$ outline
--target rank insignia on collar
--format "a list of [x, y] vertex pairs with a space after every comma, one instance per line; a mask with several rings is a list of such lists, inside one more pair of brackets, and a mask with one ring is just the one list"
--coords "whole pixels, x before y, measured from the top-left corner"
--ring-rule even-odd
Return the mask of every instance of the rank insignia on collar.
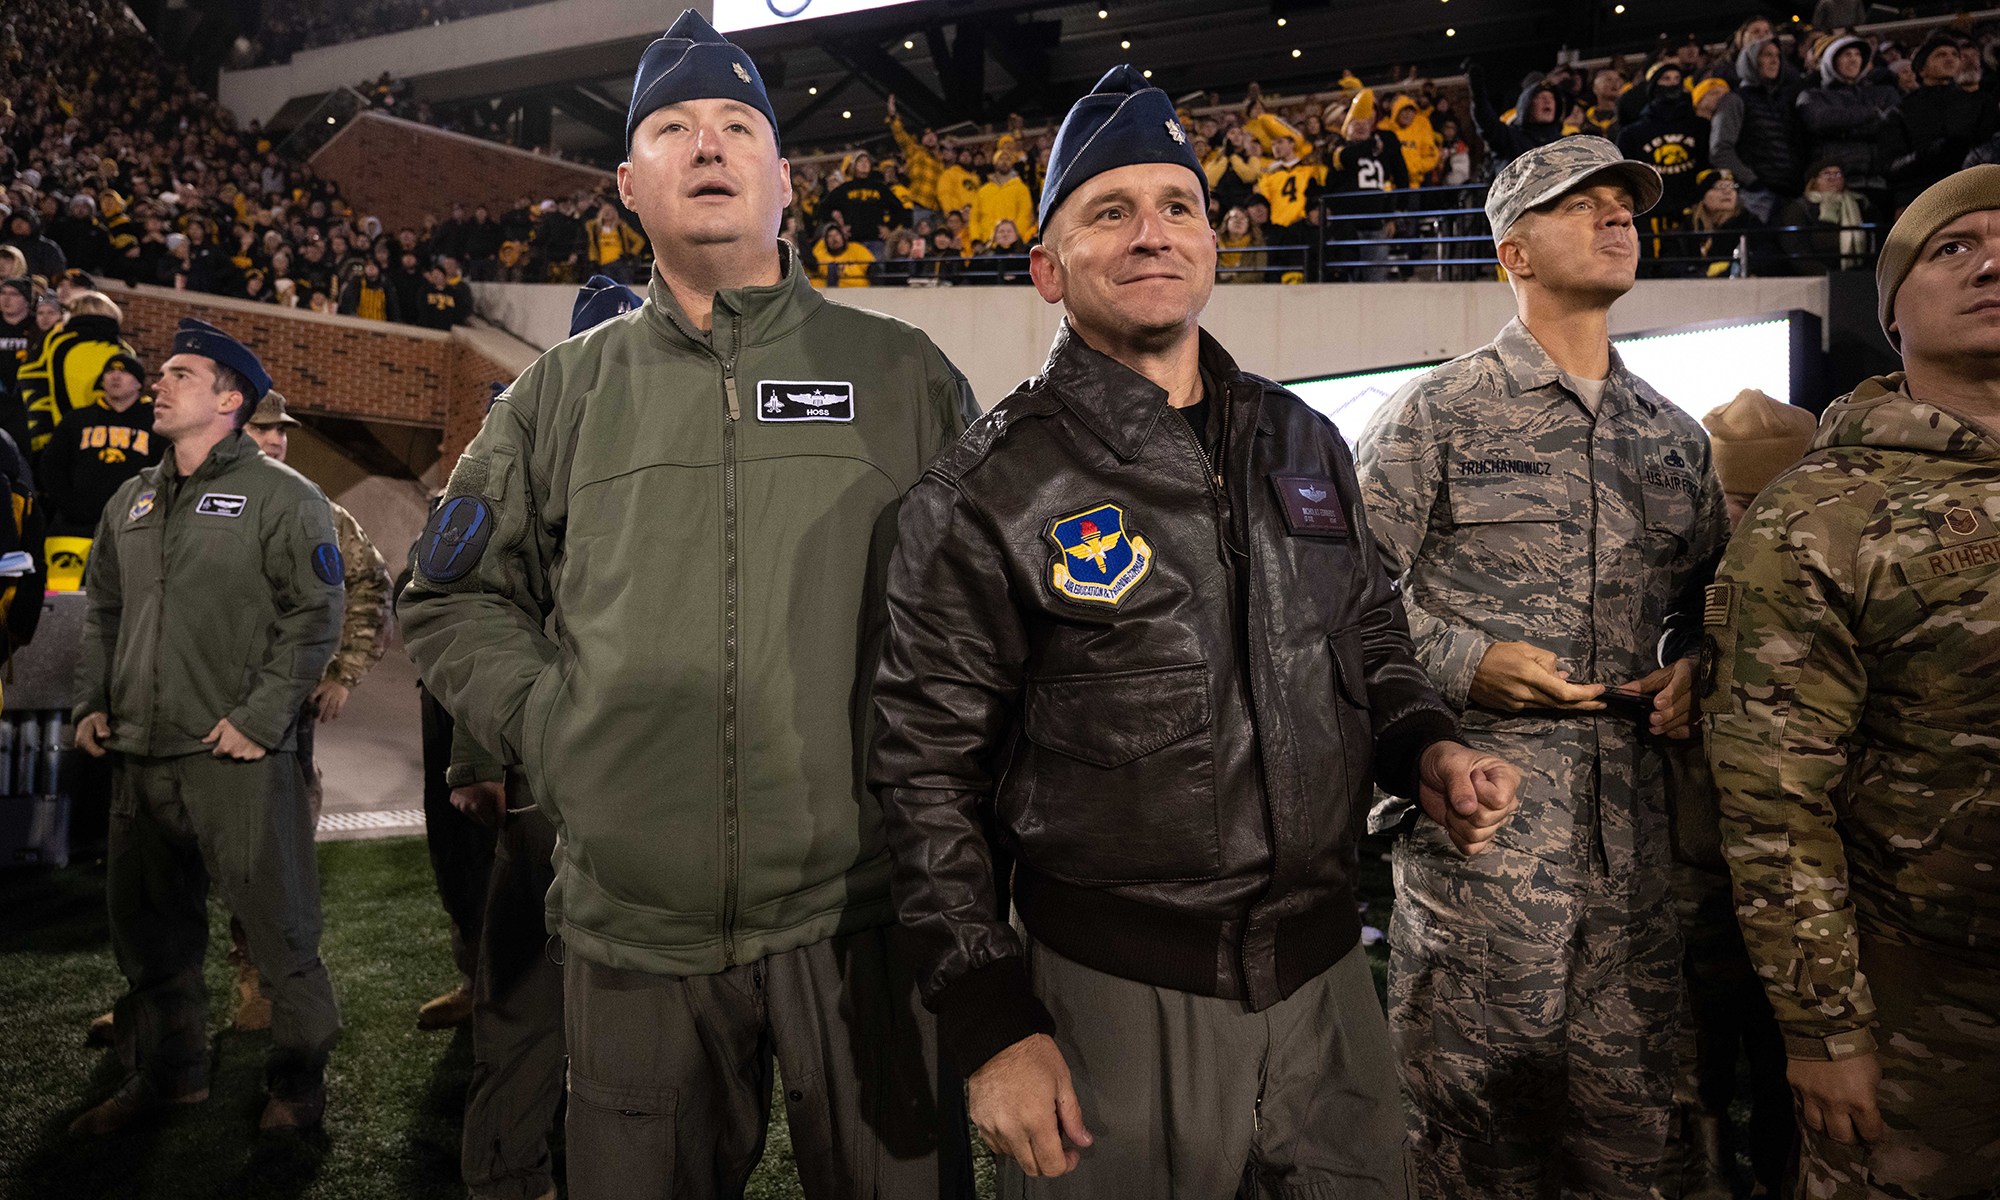
[[1145, 538], [1129, 528], [1122, 507], [1107, 503], [1051, 521], [1045, 535], [1057, 550], [1050, 560], [1051, 586], [1062, 596], [1081, 603], [1115, 606], [1148, 575], [1154, 553]]
[[152, 511], [156, 497], [156, 490], [148, 489], [140, 492], [128, 513], [128, 521], [136, 521], [145, 516]]

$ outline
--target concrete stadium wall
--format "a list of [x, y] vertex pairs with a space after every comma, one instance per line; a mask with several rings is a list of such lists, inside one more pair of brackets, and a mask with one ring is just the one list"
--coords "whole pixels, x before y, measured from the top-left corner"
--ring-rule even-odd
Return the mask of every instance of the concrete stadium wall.
[[[1512, 293], [1504, 283], [1378, 283], [1370, 284], [1218, 286], [1201, 322], [1247, 370], [1280, 380], [1393, 366], [1456, 356], [1483, 345], [1515, 314]], [[1024, 379], [1039, 371], [1060, 321], [1060, 312], [1027, 287], [975, 287], [943, 289], [833, 289], [831, 298], [894, 316], [924, 329], [968, 378], [983, 406], [991, 408]], [[1619, 333], [1794, 309], [1828, 317], [1828, 284], [1820, 278], [1643, 281], [1612, 309], [1612, 332]], [[481, 314], [529, 344], [545, 348], [566, 337], [576, 289], [565, 285], [473, 284]]]
[[[520, 59], [660, 34], [682, 5], [667, 8], [633, 4], [626, 0], [559, 0], [514, 10], [299, 52], [286, 64], [221, 73], [217, 97], [241, 122], [270, 120], [292, 97], [321, 94], [374, 79], [386, 70], [395, 78], [414, 78], [485, 67], [499, 73]], [[708, 0], [693, 3], [705, 15], [712, 11]], [[537, 80], [517, 78], [519, 85], [530, 86]]]
[[567, 195], [579, 189], [595, 192], [615, 180], [613, 173], [372, 112], [356, 117], [308, 160], [318, 173], [337, 182], [356, 212], [378, 216], [388, 232], [404, 226], [421, 229], [425, 213], [448, 219], [452, 203], [487, 205], [496, 219], [524, 194], [537, 201]]

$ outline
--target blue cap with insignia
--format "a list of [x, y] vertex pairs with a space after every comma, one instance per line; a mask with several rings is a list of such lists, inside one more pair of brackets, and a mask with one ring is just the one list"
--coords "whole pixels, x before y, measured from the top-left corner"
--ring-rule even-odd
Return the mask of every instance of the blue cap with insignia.
[[1208, 181], [1179, 120], [1173, 103], [1163, 90], [1149, 84], [1140, 72], [1129, 65], [1121, 65], [1104, 74], [1091, 93], [1077, 101], [1062, 122], [1052, 148], [1039, 207], [1038, 225], [1044, 227], [1065, 198], [1089, 178], [1112, 169], [1133, 164], [1164, 163], [1186, 166], [1197, 179], [1205, 205]]
[[630, 289], [603, 275], [594, 275], [580, 290], [575, 300], [569, 334], [574, 337], [611, 318], [638, 308], [642, 303], [639, 296]]
[[765, 114], [775, 141], [779, 124], [758, 70], [746, 51], [725, 39], [695, 9], [686, 9], [664, 35], [646, 47], [636, 73], [626, 124], [626, 140], [628, 151], [638, 124], [653, 111], [685, 100], [716, 98], [736, 100]]
[[237, 372], [249, 385], [253, 392], [244, 401], [254, 407], [271, 387], [272, 381], [258, 356], [250, 349], [216, 326], [195, 318], [182, 318], [171, 349], [174, 354], [188, 353], [206, 357]]

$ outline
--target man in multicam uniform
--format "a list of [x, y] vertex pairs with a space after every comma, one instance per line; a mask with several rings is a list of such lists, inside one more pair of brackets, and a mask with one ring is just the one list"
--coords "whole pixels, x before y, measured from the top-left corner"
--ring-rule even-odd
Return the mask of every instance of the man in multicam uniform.
[[1370, 827], [1397, 832], [1389, 1017], [1412, 1106], [1410, 1137], [1419, 1193], [1426, 1197], [1644, 1197], [1655, 1177], [1668, 1128], [1680, 996], [1680, 943], [1670, 896], [1668, 827], [1659, 734], [1688, 735], [1693, 661], [1660, 657], [1669, 613], [1695, 609], [1726, 535], [1723, 503], [1701, 427], [1624, 368], [1608, 340], [1608, 308], [1633, 285], [1638, 249], [1632, 220], [1660, 195], [1657, 173], [1588, 135], [1537, 148], [1506, 166], [1490, 191], [1487, 212], [1521, 312], [1491, 345], [1415, 379], [1374, 416], [1358, 444], [1365, 499], [1385, 563], [1400, 576], [1417, 651], [1448, 701], [1463, 709], [1465, 741], [1522, 767], [1520, 807], [1484, 855], [1465, 858], [1397, 801], [1378, 803]]
[[[345, 566], [346, 591], [340, 643], [321, 680], [302, 706], [297, 727], [299, 780], [317, 829], [323, 801], [323, 780], [314, 758], [315, 723], [337, 720], [351, 691], [382, 658], [388, 637], [390, 582], [384, 559], [349, 510], [329, 499], [338, 543]], [[271, 1017], [270, 995], [250, 957], [240, 921], [232, 918], [233, 947], [229, 959], [235, 967], [238, 1003], [234, 1024], [240, 1031], [268, 1028]], [[284, 463], [288, 455], [290, 429], [303, 424], [288, 414], [285, 397], [273, 389], [259, 402], [244, 430], [267, 456]]]
[[1702, 708], [1744, 938], [1780, 1021], [1804, 1131], [1801, 1195], [1823, 1200], [1993, 1196], [2000, 1185], [2000, 774], [2000, 360], [2000, 164], [1956, 173], [1927, 190], [1897, 221], [1876, 267], [1882, 323], [1903, 354], [1905, 372], [1868, 380], [1826, 412], [1811, 454], [1757, 497], [1708, 595]]

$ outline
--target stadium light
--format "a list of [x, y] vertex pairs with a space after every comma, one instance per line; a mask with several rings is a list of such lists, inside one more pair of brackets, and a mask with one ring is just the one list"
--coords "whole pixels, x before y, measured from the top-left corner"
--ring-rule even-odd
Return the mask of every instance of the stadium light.
[[808, 91], [809, 95], [817, 95], [818, 90], [816, 86], [809, 86]]
[[1121, 40], [1121, 49], [1131, 49], [1131, 42], [1128, 40]]
[[1287, 19], [1283, 17], [1279, 17], [1276, 24], [1280, 27], [1285, 27], [1287, 23]]
[[1291, 57], [1298, 58], [1302, 56], [1302, 49], [1294, 48], [1291, 52]]
[[1456, 32], [1455, 28], [1447, 28], [1444, 34], [1448, 37], [1455, 37]]
[[851, 110], [843, 110], [842, 115], [843, 119], [851, 119], [852, 115]]
[[1153, 73], [1151, 69], [1147, 69], [1142, 72], [1143, 77], [1150, 79]]
[[1108, 10], [1100, 9], [1097, 13], [1098, 19], [1108, 19]]
[[905, 39], [904, 46], [906, 50], [914, 49], [914, 41], [909, 39]]

